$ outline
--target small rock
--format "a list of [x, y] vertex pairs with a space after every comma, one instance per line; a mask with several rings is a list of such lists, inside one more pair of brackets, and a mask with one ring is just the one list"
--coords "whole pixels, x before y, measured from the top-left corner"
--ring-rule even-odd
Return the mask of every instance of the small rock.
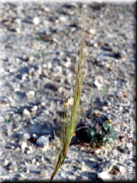
[[80, 149], [80, 151], [85, 151], [85, 147], [83, 146], [81, 146]]
[[64, 92], [64, 88], [63, 87], [59, 87], [58, 91], [60, 92], [58, 93], [63, 93]]
[[47, 68], [43, 68], [42, 71], [42, 75], [46, 77], [48, 77], [49, 73], [48, 74]]
[[[52, 68], [52, 63], [50, 62], [47, 63], [42, 65], [42, 69], [50, 69]], [[46, 70], [46, 71], [47, 71], [48, 70]]]
[[15, 29], [18, 34], [22, 33], [21, 32], [21, 29], [18, 27]]
[[83, 172], [88, 170], [86, 166], [84, 165], [82, 165], [81, 171]]
[[36, 166], [39, 166], [41, 164], [38, 162], [36, 162]]
[[33, 151], [33, 150], [32, 146], [29, 146], [26, 151], [27, 154], [31, 154]]
[[0, 164], [3, 166], [7, 166], [9, 162], [7, 159], [0, 159]]
[[38, 138], [37, 134], [33, 133], [35, 134], [32, 134], [32, 138], [37, 139]]
[[4, 68], [0, 68], [0, 73], [4, 73], [5, 72]]
[[16, 101], [10, 96], [8, 97], [10, 104], [10, 106], [15, 107], [16, 105]]
[[102, 107], [104, 111], [105, 111], [109, 108], [106, 106], [104, 106]]
[[74, 100], [73, 96], [72, 98], [71, 96], [67, 101], [67, 103], [65, 103], [65, 107], [73, 106]]
[[97, 42], [96, 44], [95, 42], [93, 45], [94, 48], [97, 48], [98, 46]]
[[71, 65], [71, 59], [68, 57], [66, 57], [65, 60], [66, 61], [62, 63], [63, 66], [67, 68], [69, 68]]
[[14, 90], [15, 92], [19, 92], [20, 90], [20, 88], [15, 88]]
[[27, 143], [23, 141], [21, 144], [21, 150], [24, 152], [27, 147]]
[[29, 57], [29, 62], [32, 63], [33, 62], [35, 58], [32, 56]]
[[32, 164], [35, 164], [36, 163], [36, 159], [34, 157], [32, 160]]
[[38, 107], [36, 105], [31, 108], [31, 111], [34, 115], [37, 111]]
[[94, 44], [94, 43], [93, 39], [89, 39], [91, 40], [86, 41], [86, 45], [89, 46], [93, 46]]
[[29, 133], [25, 133], [21, 135], [21, 139], [23, 140], [27, 140], [31, 138], [30, 137]]
[[103, 84], [103, 77], [101, 76], [97, 76], [93, 84], [100, 90], [102, 88]]
[[107, 173], [109, 172], [104, 172], [106, 171], [98, 173], [97, 174], [98, 178], [101, 178], [103, 180], [110, 180], [111, 178], [111, 176]]
[[51, 82], [47, 83], [44, 87], [51, 90], [56, 91], [58, 90], [58, 87], [53, 83], [49, 83]]
[[9, 106], [9, 102], [7, 98], [5, 97], [1, 97], [0, 100], [0, 105], [1, 103], [3, 107]]
[[24, 80], [28, 79], [28, 75], [29, 74], [25, 73], [23, 74], [21, 79], [24, 81]]
[[49, 145], [49, 136], [42, 136], [38, 138], [36, 142], [37, 145], [41, 147], [44, 147]]
[[122, 165], [116, 165], [115, 167], [121, 174], [125, 174], [126, 170], [126, 168]]
[[33, 18], [33, 22], [35, 25], [39, 25], [40, 21], [39, 17], [35, 17]]
[[101, 117], [102, 114], [101, 111], [97, 110], [94, 110], [93, 113], [95, 116]]
[[119, 108], [119, 111], [123, 111], [123, 107], [121, 105]]
[[29, 71], [29, 75], [35, 75], [35, 69], [34, 68], [30, 68]]
[[43, 107], [47, 104], [45, 102], [41, 102], [41, 106], [43, 106]]
[[30, 117], [30, 112], [26, 109], [23, 110], [23, 115], [26, 117]]
[[65, 21], [67, 20], [65, 16], [59, 16], [59, 20], [63, 22], [67, 22]]
[[96, 32], [95, 29], [91, 28], [92, 29], [87, 30], [88, 33], [94, 35], [95, 35]]
[[27, 97], [29, 98], [33, 98], [35, 95], [35, 91], [28, 91], [26, 94]]
[[22, 173], [20, 173], [19, 177], [23, 179], [24, 177], [25, 179], [25, 175]]
[[51, 13], [51, 9], [47, 7], [44, 8], [43, 6], [45, 12], [49, 13], [50, 11]]

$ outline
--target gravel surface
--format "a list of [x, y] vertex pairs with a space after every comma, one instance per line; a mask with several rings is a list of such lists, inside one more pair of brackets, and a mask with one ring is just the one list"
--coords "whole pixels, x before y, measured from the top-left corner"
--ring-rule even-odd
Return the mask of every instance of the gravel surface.
[[[80, 17], [84, 3], [36, 3], [32, 2], [22, 3], [5, 3], [0, 3], [0, 42], [1, 46], [0, 51], [0, 154], [0, 181], [9, 180], [49, 180], [53, 170], [55, 156], [54, 151], [54, 145], [59, 143], [59, 138], [57, 138], [60, 132], [59, 127], [64, 115], [63, 94], [65, 99], [65, 103], [67, 107], [71, 106], [73, 101], [73, 93], [75, 82], [75, 72], [78, 59], [79, 44]], [[131, 180], [135, 179], [135, 164], [136, 158], [135, 151], [136, 147], [135, 114], [135, 105], [136, 101], [135, 90], [135, 37], [134, 33], [135, 25], [135, 4], [101, 4], [93, 3], [88, 5], [86, 25], [87, 36], [85, 41], [86, 45], [84, 52], [86, 56], [86, 64], [82, 92], [82, 97], [84, 113], [84, 124], [91, 124], [102, 123], [106, 120], [111, 119], [119, 136], [115, 143], [107, 149], [104, 147], [98, 148], [94, 148], [75, 137], [73, 138], [64, 163], [57, 174], [54, 180]], [[90, 102], [91, 98], [91, 89], [92, 87], [93, 110], [93, 121], [91, 122]], [[54, 138], [54, 129], [56, 133], [56, 141]]]

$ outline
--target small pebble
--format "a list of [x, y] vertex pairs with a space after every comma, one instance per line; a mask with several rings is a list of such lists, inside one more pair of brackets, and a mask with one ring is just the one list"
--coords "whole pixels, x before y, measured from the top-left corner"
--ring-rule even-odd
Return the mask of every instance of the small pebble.
[[3, 107], [9, 106], [9, 103], [7, 98], [5, 97], [1, 97], [0, 100], [0, 105], [1, 103]]
[[37, 134], [33, 133], [35, 134], [32, 134], [32, 138], [37, 139], [38, 138]]
[[97, 76], [94, 82], [93, 83], [100, 91], [103, 85], [103, 77], [101, 76]]
[[109, 108], [106, 106], [104, 106], [102, 107], [104, 111], [105, 111]]
[[10, 106], [15, 107], [16, 106], [16, 102], [10, 95], [8, 98], [10, 102]]
[[95, 29], [92, 28], [88, 30], [88, 33], [94, 35], [95, 35], [96, 32]]
[[30, 137], [29, 133], [23, 133], [21, 137], [22, 140], [28, 140]]
[[82, 172], [87, 171], [87, 167], [83, 165], [81, 169]]
[[1, 161], [0, 159], [0, 164], [3, 166], [7, 166], [9, 162], [7, 159], [2, 159]]
[[36, 142], [37, 145], [41, 147], [48, 146], [49, 144], [49, 136], [42, 136], [38, 138]]
[[34, 68], [30, 68], [29, 71], [29, 75], [35, 75], [35, 69]]
[[40, 21], [39, 17], [35, 17], [33, 18], [33, 22], [35, 25], [39, 25]]
[[67, 103], [65, 103], [65, 107], [73, 106], [74, 99], [75, 98], [71, 97], [67, 100]]
[[37, 111], [38, 107], [36, 105], [31, 108], [31, 112], [35, 114]]
[[36, 159], [34, 157], [32, 160], [32, 164], [35, 164], [36, 163]]
[[25, 176], [23, 173], [20, 173], [20, 176], [22, 179], [26, 177]]
[[26, 94], [27, 97], [29, 98], [33, 98], [35, 95], [35, 91], [28, 91]]
[[27, 147], [27, 143], [23, 141], [21, 144], [21, 150], [24, 152]]
[[28, 79], [28, 75], [29, 74], [25, 73], [22, 75], [22, 79], [23, 81], [27, 79]]
[[26, 109], [23, 110], [23, 115], [26, 117], [30, 117], [30, 112]]
[[67, 20], [65, 16], [59, 16], [59, 20], [63, 22], [67, 22], [65, 21]]
[[27, 154], [31, 154], [33, 151], [33, 150], [32, 146], [28, 146], [26, 152]]
[[98, 173], [97, 174], [98, 178], [101, 178], [102, 180], [106, 180], [106, 181], [111, 179], [111, 176], [107, 173], [109, 172], [104, 172], [106, 171]]
[[124, 166], [120, 165], [118, 165], [114, 166], [118, 169], [121, 174], [125, 174], [126, 170], [126, 168]]
[[45, 102], [42, 102], [41, 105], [42, 106], [44, 107], [46, 104]]

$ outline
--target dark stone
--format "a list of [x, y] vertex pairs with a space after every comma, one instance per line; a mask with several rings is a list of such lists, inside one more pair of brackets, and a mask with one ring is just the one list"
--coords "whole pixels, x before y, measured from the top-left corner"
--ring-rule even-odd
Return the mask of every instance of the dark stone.
[[56, 91], [58, 90], [57, 86], [56, 86], [52, 83], [48, 83], [44, 86], [47, 90], [48, 89]]
[[82, 128], [78, 130], [77, 128], [76, 133], [76, 137], [83, 141], [87, 143], [90, 143], [91, 141], [91, 136], [88, 132], [87, 127], [84, 128], [84, 127], [85, 126], [81, 127]]

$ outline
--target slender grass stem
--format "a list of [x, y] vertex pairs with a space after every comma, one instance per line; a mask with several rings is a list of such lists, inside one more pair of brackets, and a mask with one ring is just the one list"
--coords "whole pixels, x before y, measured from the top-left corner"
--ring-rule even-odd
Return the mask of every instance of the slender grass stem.
[[[63, 126], [61, 134], [61, 141], [60, 152], [57, 161], [50, 179], [50, 181], [52, 181], [59, 169], [62, 165], [64, 162], [67, 152], [69, 145], [76, 129], [77, 123], [78, 125], [78, 120], [80, 115], [80, 111], [78, 112], [79, 103], [81, 94], [82, 84], [83, 79], [85, 62], [84, 59], [84, 54], [83, 50], [84, 46], [85, 32], [82, 28], [81, 30], [81, 34], [79, 58], [78, 63], [76, 76], [75, 89], [73, 106], [71, 110], [71, 115], [70, 119], [68, 118], [66, 118], [66, 123], [63, 124], [66, 126]], [[86, 16], [85, 15], [85, 11], [83, 11], [82, 16], [82, 24], [85, 30], [85, 20]]]

